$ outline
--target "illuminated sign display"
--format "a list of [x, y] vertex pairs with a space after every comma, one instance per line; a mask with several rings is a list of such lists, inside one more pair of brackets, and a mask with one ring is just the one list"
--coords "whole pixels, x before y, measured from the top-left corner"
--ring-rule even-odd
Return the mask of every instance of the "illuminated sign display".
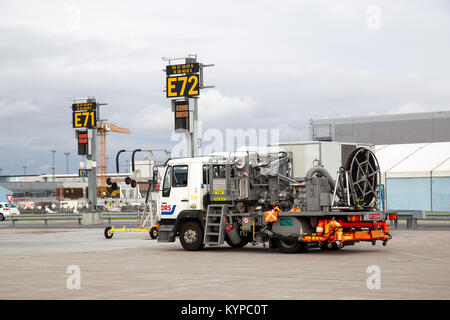
[[87, 102], [85, 103], [76, 103], [72, 105], [73, 117], [72, 115], [73, 128], [92, 128], [96, 126], [97, 112], [97, 102]]
[[73, 112], [73, 128], [92, 128], [96, 126], [96, 110], [92, 111]]
[[78, 149], [78, 155], [87, 155], [88, 153], [88, 135], [87, 131], [77, 131]]
[[83, 132], [78, 132], [78, 143], [81, 144], [87, 144], [88, 142], [88, 135], [87, 131], [81, 131]]
[[86, 103], [82, 103], [72, 104], [72, 108], [73, 112], [80, 111], [95, 111], [97, 107], [97, 104], [94, 102], [90, 102]]
[[200, 94], [199, 83], [199, 78], [198, 74], [191, 74], [193, 75], [178, 76], [166, 77], [166, 83], [167, 87], [166, 94], [167, 98], [186, 97], [198, 96]]
[[166, 74], [167, 76], [174, 75], [183, 74], [187, 74], [198, 73], [199, 71], [199, 63], [190, 63], [188, 64], [170, 65], [166, 66]]
[[189, 106], [189, 102], [190, 101], [187, 100], [183, 101], [175, 101], [174, 105], [175, 107], [174, 113], [175, 117], [175, 131], [177, 132], [186, 130], [187, 131], [191, 130], [190, 129], [190, 124], [189, 126], [190, 118]]

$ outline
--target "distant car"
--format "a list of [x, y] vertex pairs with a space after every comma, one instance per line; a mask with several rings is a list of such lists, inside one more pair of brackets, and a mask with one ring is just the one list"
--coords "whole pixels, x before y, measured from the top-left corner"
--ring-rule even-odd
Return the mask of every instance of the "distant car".
[[6, 202], [0, 202], [0, 221], [4, 221], [6, 217], [11, 216], [20, 215], [20, 212], [18, 208], [15, 204], [11, 204]]

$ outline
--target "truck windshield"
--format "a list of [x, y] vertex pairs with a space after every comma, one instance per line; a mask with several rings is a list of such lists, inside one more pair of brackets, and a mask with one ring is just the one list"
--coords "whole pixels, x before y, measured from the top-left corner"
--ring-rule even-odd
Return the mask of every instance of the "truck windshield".
[[172, 168], [171, 166], [167, 168], [164, 178], [163, 187], [163, 196], [166, 197], [170, 195], [170, 191], [172, 182], [171, 183], [172, 179], [173, 166]]

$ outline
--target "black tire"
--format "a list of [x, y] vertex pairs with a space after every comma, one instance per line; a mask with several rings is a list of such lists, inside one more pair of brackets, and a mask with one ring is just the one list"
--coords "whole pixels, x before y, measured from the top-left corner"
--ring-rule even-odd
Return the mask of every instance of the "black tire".
[[276, 241], [273, 239], [269, 239], [269, 248], [272, 249], [276, 249], [278, 248], [277, 245]]
[[276, 240], [277, 247], [279, 248], [281, 252], [286, 253], [295, 253], [302, 252], [306, 250], [306, 247], [305, 243], [294, 241]]
[[188, 221], [182, 225], [180, 230], [179, 237], [182, 246], [185, 250], [190, 251], [198, 251], [204, 248], [203, 237], [203, 229], [200, 223], [195, 221]]
[[157, 239], [158, 235], [158, 229], [157, 231], [156, 227], [153, 227], [151, 228], [149, 233], [151, 238], [153, 239]]
[[241, 239], [240, 243], [236, 244], [233, 244], [227, 235], [225, 235], [225, 240], [228, 245], [233, 248], [241, 248], [247, 245], [249, 242], [248, 238], [244, 237], [241, 237]]
[[110, 233], [111, 227], [106, 227], [104, 231], [104, 235], [106, 239], [111, 239], [113, 237], [113, 233]]
[[0, 214], [0, 221], [4, 221], [5, 219], [4, 215], [2, 214]]

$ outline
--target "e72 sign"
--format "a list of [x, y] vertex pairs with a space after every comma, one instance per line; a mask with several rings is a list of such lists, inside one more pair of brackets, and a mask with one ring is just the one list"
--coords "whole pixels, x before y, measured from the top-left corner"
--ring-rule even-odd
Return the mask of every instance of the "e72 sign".
[[166, 96], [167, 98], [186, 97], [198, 96], [200, 94], [199, 89], [199, 74], [192, 74], [190, 75], [178, 76], [166, 77], [166, 83], [167, 87]]

